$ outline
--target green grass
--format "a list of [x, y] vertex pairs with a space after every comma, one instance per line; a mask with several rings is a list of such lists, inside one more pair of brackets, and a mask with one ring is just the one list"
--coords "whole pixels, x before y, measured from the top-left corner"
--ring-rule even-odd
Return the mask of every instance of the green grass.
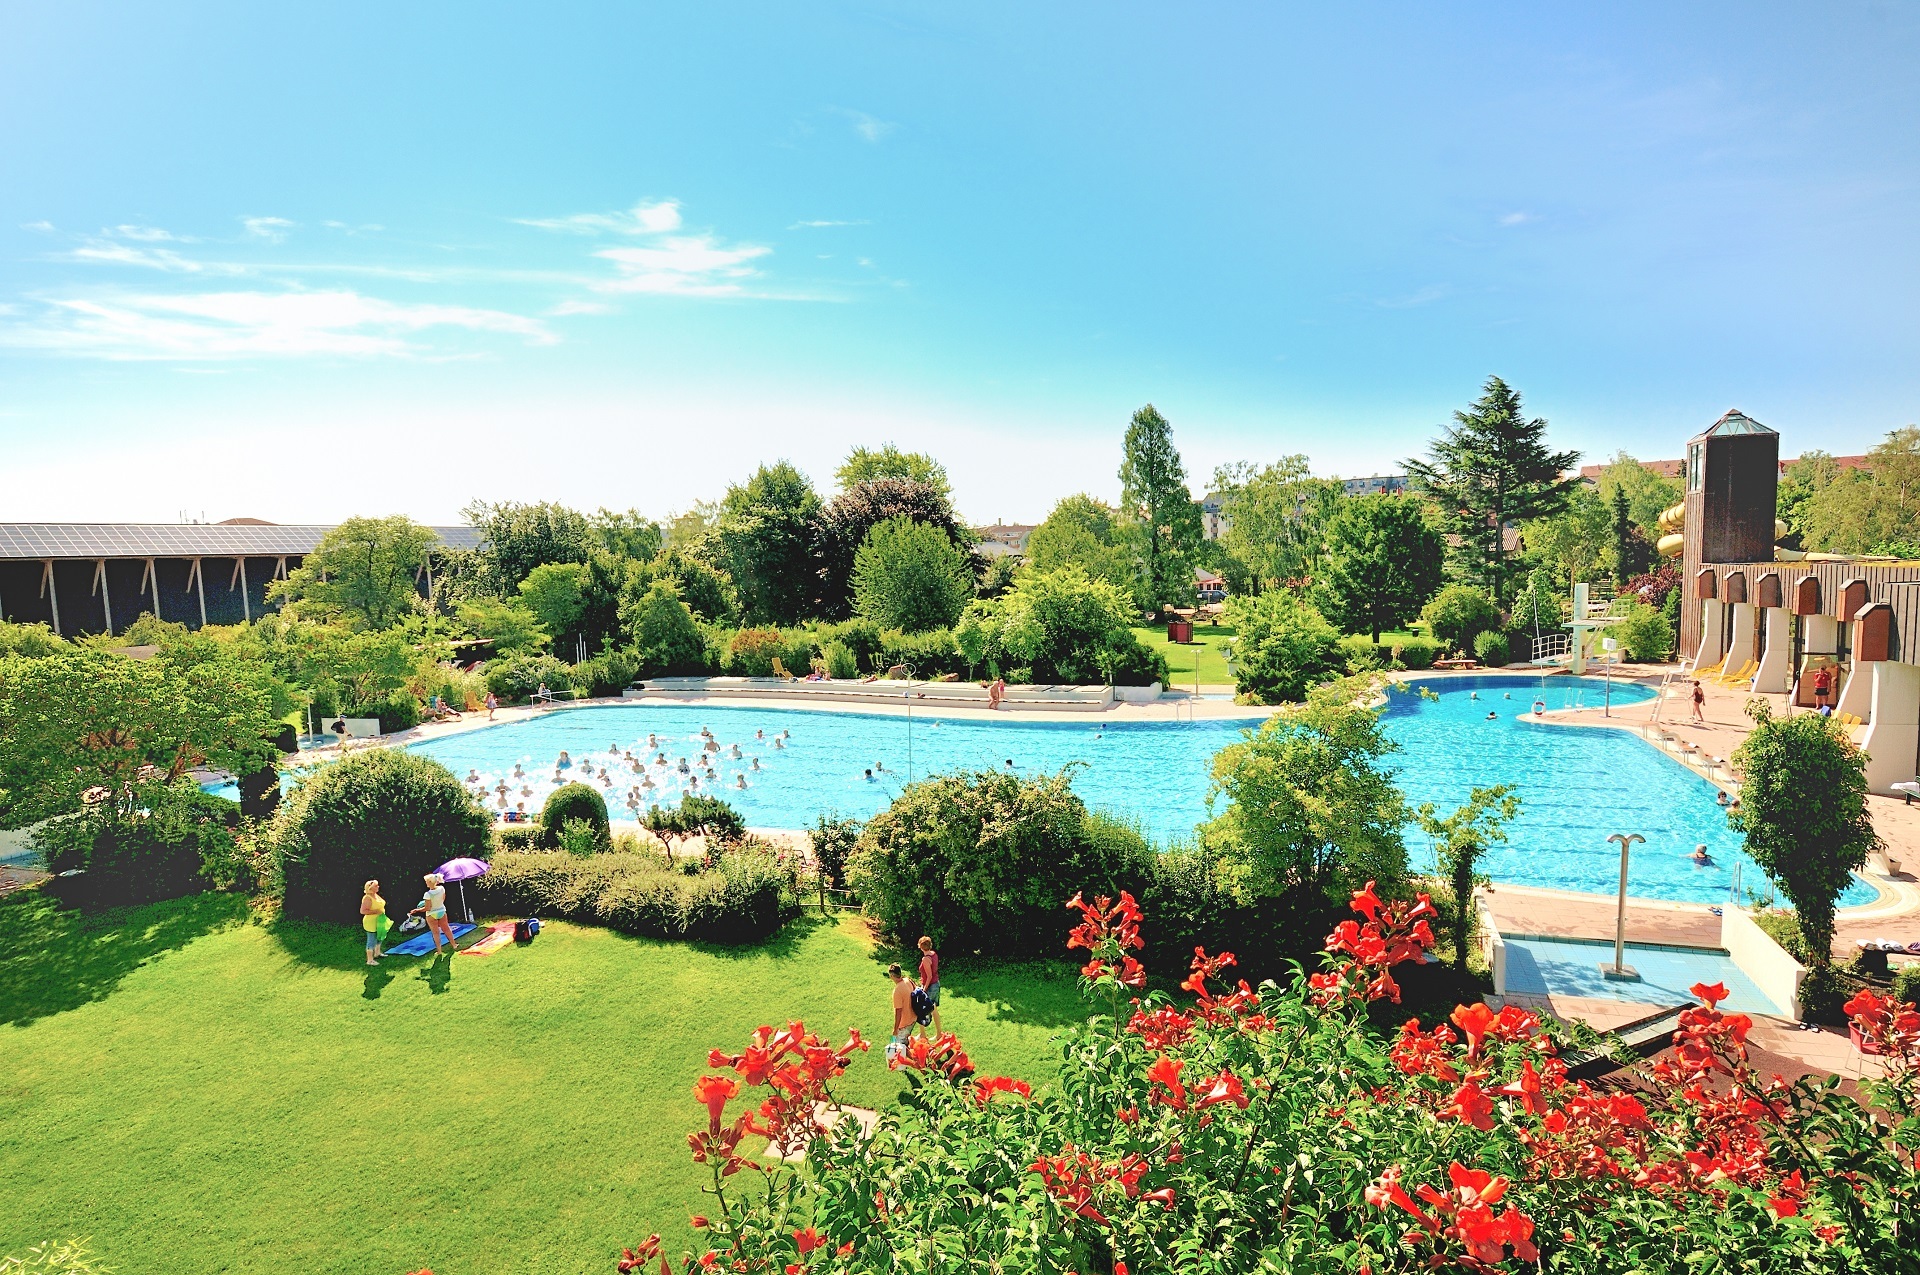
[[1235, 635], [1231, 626], [1195, 625], [1193, 632], [1195, 641], [1193, 645], [1172, 644], [1167, 641], [1165, 625], [1154, 627], [1135, 627], [1135, 634], [1150, 647], [1166, 657], [1173, 687], [1191, 687], [1194, 681], [1195, 661], [1199, 662], [1199, 679], [1203, 685], [1230, 685], [1235, 681], [1225, 661], [1224, 641]]
[[[241, 899], [209, 894], [85, 921], [27, 890], [0, 901], [0, 1179], [0, 1257], [45, 1239], [86, 1235], [103, 1263], [123, 1272], [331, 1272], [396, 1275], [430, 1265], [437, 1275], [608, 1272], [620, 1248], [660, 1229], [675, 1254], [692, 1241], [684, 1219], [705, 1206], [683, 1136], [696, 1122], [691, 1087], [710, 1047], [737, 1048], [755, 1026], [799, 1018], [833, 1039], [853, 1025], [883, 1044], [890, 1013], [884, 962], [854, 920], [805, 919], [750, 950], [667, 943], [562, 923], [550, 925], [533, 945], [479, 958], [393, 960], [369, 972], [355, 928], [251, 923]], [[981, 1069], [1043, 1082], [1053, 1071], [1052, 1035], [1085, 1014], [1070, 966], [972, 966], [957, 955], [947, 966], [944, 1015]], [[885, 1105], [902, 1089], [875, 1045], [835, 1087], [851, 1103]]]

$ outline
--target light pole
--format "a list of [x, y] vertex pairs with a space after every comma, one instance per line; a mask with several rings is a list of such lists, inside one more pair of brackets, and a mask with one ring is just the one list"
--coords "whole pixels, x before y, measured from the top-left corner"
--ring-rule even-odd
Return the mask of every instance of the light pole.
[[1616, 926], [1615, 959], [1611, 967], [1603, 963], [1600, 968], [1604, 977], [1611, 980], [1638, 981], [1639, 976], [1634, 969], [1624, 964], [1624, 930], [1630, 846], [1646, 840], [1638, 834], [1616, 834], [1609, 835], [1608, 841], [1620, 844], [1620, 871]]
[[906, 704], [907, 726], [907, 780], [910, 785], [913, 781], [913, 759], [912, 704], [912, 687], [918, 673], [912, 664], [903, 662], [903, 666], [908, 674], [908, 690], [902, 693]]

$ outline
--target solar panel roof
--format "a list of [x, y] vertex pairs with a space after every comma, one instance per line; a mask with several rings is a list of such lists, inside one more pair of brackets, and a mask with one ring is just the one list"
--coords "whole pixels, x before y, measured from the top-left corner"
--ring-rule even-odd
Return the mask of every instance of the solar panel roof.
[[[331, 527], [324, 525], [198, 524], [0, 523], [0, 558], [26, 559], [260, 556], [304, 555], [311, 552]], [[448, 548], [471, 549], [480, 545], [479, 533], [469, 526], [431, 528]]]

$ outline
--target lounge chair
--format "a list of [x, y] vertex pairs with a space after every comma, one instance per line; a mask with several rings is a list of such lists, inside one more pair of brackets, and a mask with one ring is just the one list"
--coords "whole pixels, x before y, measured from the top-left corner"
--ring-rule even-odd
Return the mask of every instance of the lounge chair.
[[1717, 677], [1716, 681], [1724, 685], [1735, 685], [1742, 682], [1751, 680], [1758, 668], [1758, 661], [1749, 659], [1735, 672]]
[[1694, 679], [1702, 679], [1709, 678], [1717, 674], [1724, 666], [1727, 656], [1723, 655], [1720, 660], [1703, 669], [1695, 667], [1691, 675]]
[[772, 671], [774, 676], [784, 681], [795, 681], [799, 680], [784, 667], [782, 660], [775, 656], [772, 660]]

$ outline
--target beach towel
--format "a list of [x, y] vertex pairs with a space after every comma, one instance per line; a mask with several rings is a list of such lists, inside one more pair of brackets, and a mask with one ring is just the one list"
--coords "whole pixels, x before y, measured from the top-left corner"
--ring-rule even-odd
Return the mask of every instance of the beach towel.
[[512, 943], [515, 922], [511, 921], [495, 922], [488, 929], [488, 934], [483, 939], [464, 950], [461, 954], [470, 955], [488, 955]]
[[[433, 934], [422, 933], [399, 944], [385, 949], [385, 955], [420, 956], [430, 954], [433, 949]], [[451, 931], [456, 940], [478, 927], [464, 923], [456, 923], [451, 926]]]

